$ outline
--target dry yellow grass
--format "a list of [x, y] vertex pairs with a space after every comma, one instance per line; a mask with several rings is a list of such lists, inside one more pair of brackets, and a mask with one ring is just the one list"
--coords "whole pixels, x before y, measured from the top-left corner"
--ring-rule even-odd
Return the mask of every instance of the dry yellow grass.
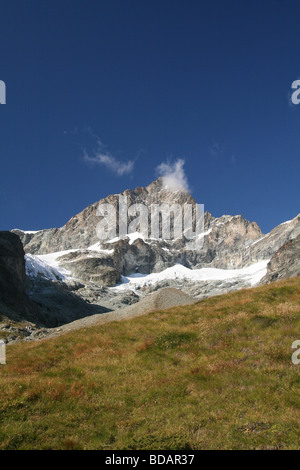
[[269, 285], [212, 298], [194, 304], [151, 313], [141, 317], [74, 331], [59, 337], [31, 343], [19, 343], [7, 347], [7, 366], [0, 366], [1, 397], [0, 402], [0, 449], [241, 449], [259, 449], [264, 448], [299, 449], [300, 400], [299, 395], [300, 367], [291, 363], [291, 343], [300, 337], [300, 279], [296, 278]]

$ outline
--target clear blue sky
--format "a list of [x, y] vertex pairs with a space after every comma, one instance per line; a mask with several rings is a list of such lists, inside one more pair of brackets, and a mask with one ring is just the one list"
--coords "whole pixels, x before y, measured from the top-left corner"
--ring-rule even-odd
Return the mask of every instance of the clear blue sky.
[[[0, 105], [0, 230], [18, 229], [31, 230], [62, 226], [72, 216], [88, 205], [112, 193], [148, 184], [157, 177], [156, 167], [163, 162], [183, 159], [185, 172], [194, 198], [215, 216], [241, 214], [248, 219], [257, 222], [264, 232], [299, 214], [300, 134], [300, 106], [290, 105], [291, 83], [300, 77], [300, 2], [291, 0], [209, 0], [85, 0], [4, 0], [0, 6], [0, 80], [5, 81], [7, 89], [7, 105]], [[109, 162], [91, 164], [88, 160], [100, 155], [108, 157]]]

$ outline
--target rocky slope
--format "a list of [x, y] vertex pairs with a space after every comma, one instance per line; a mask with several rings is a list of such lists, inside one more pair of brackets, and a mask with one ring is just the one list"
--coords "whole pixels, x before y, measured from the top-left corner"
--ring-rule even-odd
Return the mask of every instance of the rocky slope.
[[112, 312], [101, 314], [102, 315], [97, 314], [74, 321], [64, 325], [60, 328], [53, 331], [47, 331], [47, 336], [57, 336], [76, 329], [84, 328], [99, 325], [113, 321], [118, 321], [135, 317], [140, 316], [153, 311], [166, 309], [172, 307], [191, 304], [195, 302], [196, 300], [178, 289], [170, 288], [161, 288], [156, 292], [152, 293], [133, 305], [120, 308]]

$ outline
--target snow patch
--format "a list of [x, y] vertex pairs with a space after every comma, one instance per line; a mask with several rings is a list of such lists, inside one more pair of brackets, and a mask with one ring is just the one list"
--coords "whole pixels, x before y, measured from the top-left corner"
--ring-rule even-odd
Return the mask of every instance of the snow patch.
[[[57, 280], [62, 281], [63, 279], [70, 278], [71, 273], [65, 269], [61, 267], [58, 268], [58, 263], [53, 258], [49, 259], [49, 255], [43, 255], [38, 256], [29, 254], [25, 255], [26, 269], [26, 273], [30, 278], [41, 277], [50, 280]], [[43, 257], [48, 256], [48, 261], [47, 263]], [[50, 264], [49, 261], [53, 263], [53, 265]]]
[[133, 288], [133, 289], [145, 286], [150, 286], [166, 280], [176, 280], [199, 281], [219, 280], [222, 281], [237, 279], [238, 280], [242, 280], [253, 286], [257, 284], [267, 272], [267, 265], [270, 260], [265, 260], [247, 267], [239, 269], [231, 269], [227, 270], [223, 269], [213, 268], [190, 269], [180, 264], [177, 264], [158, 273], [146, 274], [135, 273], [126, 277], [122, 275], [122, 284], [117, 285], [114, 289], [118, 289], [120, 290]]
[[[85, 252], [85, 249], [72, 249], [68, 250], [41, 255], [33, 255], [29, 254], [25, 255], [26, 273], [29, 277], [36, 277], [40, 276], [46, 279], [51, 280], [56, 280], [71, 279], [72, 276], [70, 271], [60, 266], [59, 262], [59, 258], [67, 254], [77, 252], [75, 253]], [[99, 242], [87, 248], [87, 250], [91, 251], [96, 251], [97, 253], [110, 254], [114, 253], [114, 249], [110, 250], [105, 250], [100, 249]]]
[[212, 229], [211, 227], [210, 229], [205, 232], [199, 234], [197, 238], [200, 239], [206, 236], [210, 233], [211, 233]]
[[139, 232], [133, 232], [128, 234], [127, 234], [123, 237], [116, 237], [110, 240], [105, 241], [105, 243], [114, 243], [119, 241], [119, 240], [128, 238], [129, 239], [129, 243], [130, 245], [133, 244], [134, 241], [138, 239], [142, 239], [144, 242], [148, 244], [145, 240], [144, 236]]
[[30, 277], [36, 277], [41, 276], [46, 279], [53, 280], [61, 280], [71, 278], [71, 273], [66, 269], [60, 266], [58, 260], [62, 256], [74, 252], [80, 251], [81, 250], [71, 249], [70, 250], [66, 250], [43, 255], [30, 255], [32, 254], [25, 255], [26, 269], [26, 274]]
[[13, 229], [19, 231], [26, 234], [33, 234], [38, 233], [44, 230], [30, 231], [25, 231], [21, 229], [15, 228], [17, 229]]
[[95, 251], [99, 253], [108, 254], [112, 254], [114, 251], [114, 249], [106, 250], [108, 249], [101, 249], [100, 246], [100, 242], [96, 242], [95, 244], [88, 247], [87, 250], [91, 251]]
[[267, 237], [268, 234], [265, 235], [252, 243], [251, 246], [253, 246], [258, 243], [260, 242]]
[[294, 219], [290, 220], [284, 222], [278, 225], [283, 225], [291, 223]]
[[119, 237], [115, 237], [115, 238], [105, 241], [105, 243], [114, 243], [119, 241], [120, 240], [122, 239]]
[[134, 241], [138, 239], [142, 239], [145, 243], [145, 239], [143, 235], [141, 234], [143, 233], [138, 232], [135, 232], [127, 234], [127, 236], [129, 239], [129, 244], [132, 245]]

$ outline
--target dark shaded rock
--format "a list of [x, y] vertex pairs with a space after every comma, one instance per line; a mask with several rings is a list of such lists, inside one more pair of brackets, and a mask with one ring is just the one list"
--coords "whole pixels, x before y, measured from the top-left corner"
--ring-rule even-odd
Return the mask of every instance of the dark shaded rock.
[[36, 279], [31, 285], [30, 298], [39, 305], [40, 311], [40, 315], [43, 321], [43, 325], [47, 327], [56, 327], [61, 325], [90, 315], [103, 313], [111, 310], [100, 305], [94, 305], [87, 302], [70, 290], [71, 287], [62, 282], [42, 279]]
[[0, 295], [2, 300], [8, 302], [17, 302], [23, 299], [25, 292], [25, 266], [23, 246], [18, 236], [10, 232], [0, 232]]
[[38, 308], [28, 297], [26, 293], [26, 279], [24, 253], [23, 247], [19, 237], [17, 235], [7, 231], [0, 231], [0, 314], [17, 321], [25, 319], [32, 322], [38, 322], [39, 312]]

